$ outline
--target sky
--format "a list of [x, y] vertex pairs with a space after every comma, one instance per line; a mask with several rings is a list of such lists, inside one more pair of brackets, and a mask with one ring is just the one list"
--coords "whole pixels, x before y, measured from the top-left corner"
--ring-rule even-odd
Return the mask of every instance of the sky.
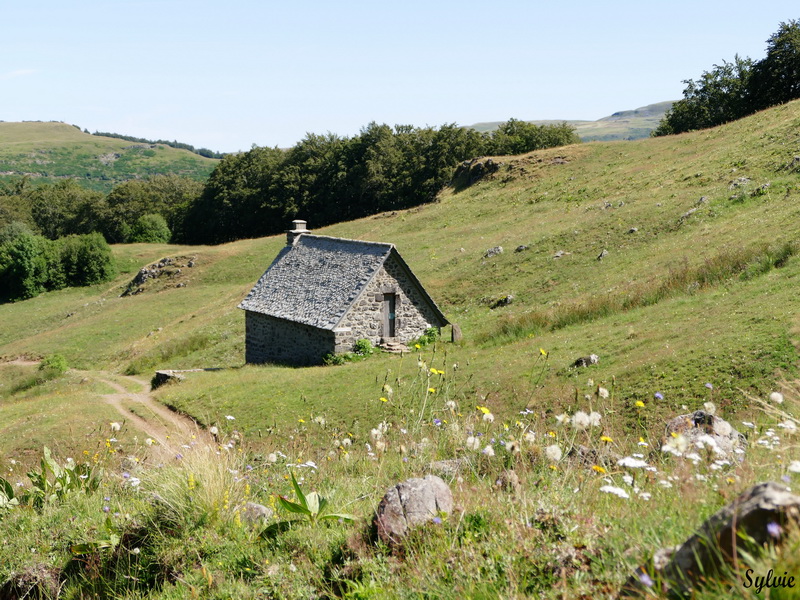
[[225, 153], [259, 146], [291, 147], [308, 133], [354, 135], [370, 122], [419, 126], [524, 119], [595, 120], [619, 111], [681, 98], [685, 79], [695, 79], [714, 65], [737, 55], [764, 58], [767, 39], [783, 21], [800, 18], [798, 1], [674, 0], [668, 3], [602, 0], [540, 1], [405, 0], [401, 2], [364, 1], [260, 0], [0, 0], [0, 121], [62, 121], [89, 130], [176, 141]]

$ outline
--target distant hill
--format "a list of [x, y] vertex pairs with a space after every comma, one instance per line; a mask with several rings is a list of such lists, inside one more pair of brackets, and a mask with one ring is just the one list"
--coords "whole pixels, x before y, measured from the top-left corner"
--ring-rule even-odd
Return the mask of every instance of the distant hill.
[[0, 182], [27, 176], [36, 181], [51, 182], [66, 178], [74, 178], [87, 187], [106, 192], [119, 182], [161, 174], [174, 174], [200, 180], [205, 180], [219, 161], [184, 150], [160, 144], [140, 143], [85, 133], [75, 126], [59, 122], [0, 122]]
[[[583, 141], [599, 141], [632, 140], [649, 137], [674, 101], [665, 101], [630, 110], [620, 111], [596, 121], [574, 120], [566, 120], [568, 124], [573, 125]], [[495, 130], [503, 121], [477, 123], [468, 127], [481, 132]], [[539, 125], [560, 123], [565, 120], [533, 120], [531, 122]]]

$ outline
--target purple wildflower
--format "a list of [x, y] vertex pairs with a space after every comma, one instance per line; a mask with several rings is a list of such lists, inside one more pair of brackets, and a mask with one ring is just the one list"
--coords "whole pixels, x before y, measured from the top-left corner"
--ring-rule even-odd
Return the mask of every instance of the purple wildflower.
[[442, 523], [442, 519], [441, 518], [437, 516], [438, 517], [434, 517], [432, 520], [433, 523], [438, 525]]
[[654, 398], [658, 400], [663, 400], [664, 398], [663, 394], [661, 392], [657, 392], [654, 394]]
[[183, 457], [184, 456], [180, 453], [177, 453], [176, 455], [176, 459], [181, 460]]
[[109, 513], [110, 511], [110, 507], [106, 505], [105, 504], [102, 509], [104, 513]]
[[123, 472], [122, 475], [123, 478], [126, 479], [130, 478], [130, 474], [127, 472]]
[[643, 572], [638, 575], [639, 580], [642, 584], [648, 587], [653, 587], [654, 583], [652, 579], [647, 572]]
[[782, 530], [780, 525], [776, 522], [773, 521], [767, 524], [767, 531], [771, 537], [776, 539], [780, 538]]
[[433, 424], [436, 426], [441, 426], [442, 422], [440, 419], [436, 418], [433, 420]]
[[713, 390], [713, 385], [710, 383], [706, 383], [705, 386], [707, 388]]

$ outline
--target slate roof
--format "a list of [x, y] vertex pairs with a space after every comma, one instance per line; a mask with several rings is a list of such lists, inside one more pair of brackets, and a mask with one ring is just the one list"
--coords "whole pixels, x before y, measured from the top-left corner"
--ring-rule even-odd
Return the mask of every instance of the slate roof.
[[395, 257], [445, 324], [447, 320], [402, 259], [393, 244], [353, 240], [308, 234], [301, 234], [292, 246], [285, 246], [239, 306], [239, 308], [328, 330], [334, 329], [391, 254]]

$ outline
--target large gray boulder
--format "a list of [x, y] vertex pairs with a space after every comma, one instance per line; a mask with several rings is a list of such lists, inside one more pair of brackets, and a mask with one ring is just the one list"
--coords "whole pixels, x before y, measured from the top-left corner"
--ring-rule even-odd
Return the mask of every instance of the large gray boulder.
[[725, 567], [732, 567], [738, 550], [744, 550], [752, 554], [768, 543], [780, 544], [790, 526], [800, 523], [800, 496], [791, 493], [785, 486], [772, 482], [765, 482], [754, 486], [743, 493], [739, 497], [706, 520], [697, 531], [680, 546], [658, 550], [648, 565], [639, 567], [622, 588], [620, 597], [650, 597], [654, 593], [669, 593], [673, 595], [688, 596], [703, 582], [724, 577]]
[[439, 476], [428, 475], [423, 478], [412, 478], [397, 484], [388, 490], [379, 504], [375, 520], [375, 525], [379, 538], [389, 544], [394, 544], [402, 540], [411, 528], [431, 521], [441, 513], [450, 513], [453, 508], [453, 497], [450, 488]]

